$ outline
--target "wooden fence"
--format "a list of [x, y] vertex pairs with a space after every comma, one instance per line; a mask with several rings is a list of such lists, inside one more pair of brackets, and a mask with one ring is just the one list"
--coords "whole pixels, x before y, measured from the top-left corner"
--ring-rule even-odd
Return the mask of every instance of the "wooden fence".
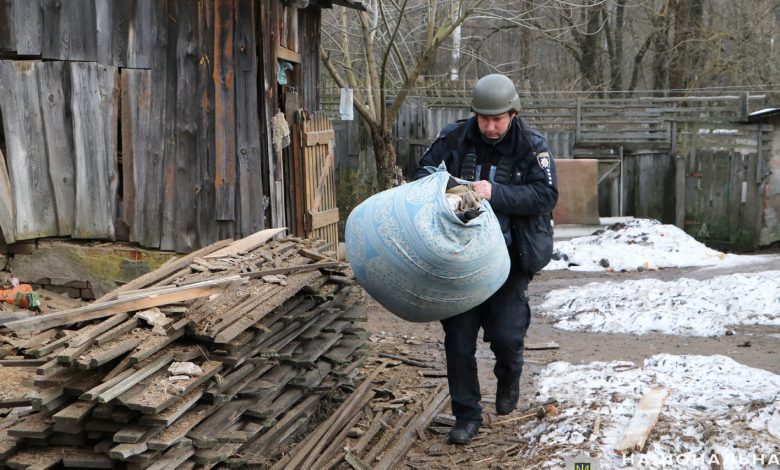
[[[588, 148], [615, 148], [668, 151], [675, 146], [676, 126], [678, 122], [712, 123], [741, 121], [746, 119], [748, 111], [763, 100], [765, 96], [743, 93], [738, 95], [700, 96], [672, 98], [646, 97], [619, 99], [567, 98], [523, 98], [520, 115], [529, 125], [545, 134], [556, 158], [573, 158], [577, 149], [588, 155]], [[446, 124], [471, 115], [468, 94], [462, 93], [435, 97], [413, 96], [402, 107], [393, 128], [399, 164], [409, 175], [422, 153]], [[334, 94], [324, 94], [323, 105], [335, 118], [339, 100]]]
[[[746, 125], [748, 111], [760, 104], [765, 97], [744, 93], [739, 95], [672, 98], [644, 97], [628, 99], [524, 99], [521, 115], [528, 124], [545, 134], [556, 158], [595, 158], [599, 160], [599, 205], [601, 215], [629, 215], [654, 218], [666, 223], [675, 223], [700, 239], [734, 247], [751, 248], [756, 246], [761, 225], [762, 185], [771, 164], [772, 126]], [[402, 108], [394, 128], [399, 164], [408, 176], [412, 174], [422, 153], [447, 123], [470, 116], [466, 98], [461, 96], [431, 98], [413, 97]], [[355, 153], [356, 144], [351, 142], [347, 145]], [[728, 195], [721, 194], [722, 188], [730, 188]]]

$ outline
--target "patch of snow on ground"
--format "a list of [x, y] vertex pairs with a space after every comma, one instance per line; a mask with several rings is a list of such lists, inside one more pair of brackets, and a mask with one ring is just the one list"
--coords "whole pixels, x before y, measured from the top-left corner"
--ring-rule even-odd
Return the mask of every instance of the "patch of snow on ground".
[[589, 236], [576, 238], [566, 241], [555, 241], [553, 259], [544, 269], [549, 270], [568, 269], [578, 271], [629, 271], [675, 267], [711, 266], [735, 265], [753, 261], [765, 257], [727, 254], [711, 249], [696, 240], [674, 225], [666, 225], [652, 219], [633, 219], [628, 221], [614, 224]]
[[704, 281], [682, 278], [671, 282], [651, 279], [593, 283], [574, 288], [560, 289], [549, 292], [539, 310], [545, 315], [556, 319], [555, 327], [572, 331], [583, 330], [598, 332], [641, 334], [652, 332], [692, 336], [724, 335], [728, 325], [752, 324], [771, 325], [780, 325], [780, 271], [766, 271], [755, 273], [741, 273], [719, 276]]
[[[627, 362], [597, 362], [581, 365], [559, 362], [548, 365], [537, 378], [539, 394], [535, 399], [540, 403], [558, 402], [560, 412], [538, 421], [527, 423], [521, 433], [537, 445], [531, 445], [524, 455], [530, 456], [545, 449], [554, 449], [554, 453], [547, 456], [542, 468], [560, 468], [565, 460], [581, 451], [600, 457], [601, 468], [706, 468], [717, 459], [723, 469], [762, 468], [780, 468], [780, 441], [769, 434], [767, 425], [774, 412], [780, 408], [780, 376], [740, 364], [725, 356], [680, 356], [661, 354], [648, 358], [640, 369]], [[640, 399], [647, 390], [660, 385], [670, 391], [657, 423], [651, 432], [643, 453], [636, 453], [625, 458], [616, 454], [613, 448], [619, 443]], [[598, 414], [600, 422], [598, 433], [593, 431]]]

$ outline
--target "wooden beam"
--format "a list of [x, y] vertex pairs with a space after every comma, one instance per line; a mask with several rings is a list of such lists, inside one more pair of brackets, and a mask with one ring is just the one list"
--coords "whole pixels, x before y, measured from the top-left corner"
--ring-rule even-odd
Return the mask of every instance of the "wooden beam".
[[227, 288], [245, 282], [241, 276], [229, 276], [222, 278], [199, 282], [180, 287], [172, 287], [163, 291], [157, 290], [150, 294], [141, 293], [119, 300], [108, 301], [103, 303], [95, 303], [82, 307], [6, 323], [7, 327], [18, 333], [24, 333], [42, 330], [83, 321], [106, 317], [119, 313], [124, 313], [206, 296], [219, 292]]
[[646, 392], [639, 402], [633, 416], [629, 422], [620, 441], [615, 448], [615, 452], [621, 455], [626, 455], [636, 451], [642, 451], [645, 444], [652, 429], [656, 423], [660, 415], [662, 406], [669, 395], [669, 390], [662, 387], [653, 387]]
[[286, 230], [286, 228], [274, 228], [260, 231], [246, 237], [233, 242], [221, 249], [207, 255], [202, 256], [202, 258], [216, 258], [239, 253], [252, 251]]
[[142, 368], [133, 373], [113, 387], [101, 393], [97, 397], [98, 403], [106, 403], [120, 395], [147, 377], [151, 375], [166, 365], [173, 360], [175, 355], [171, 352], [166, 354]]
[[301, 63], [301, 55], [297, 52], [282, 46], [278, 46], [277, 51], [277, 58], [285, 60], [289, 62]]
[[308, 215], [310, 219], [309, 225], [311, 230], [314, 230], [339, 222], [339, 209], [337, 208], [327, 210], [318, 212], [309, 211]]
[[345, 268], [348, 264], [336, 261], [324, 261], [305, 265], [299, 265], [277, 268], [268, 269], [249, 273], [242, 273], [241, 276], [249, 278], [256, 278], [271, 275], [283, 274], [300, 273], [325, 268]]

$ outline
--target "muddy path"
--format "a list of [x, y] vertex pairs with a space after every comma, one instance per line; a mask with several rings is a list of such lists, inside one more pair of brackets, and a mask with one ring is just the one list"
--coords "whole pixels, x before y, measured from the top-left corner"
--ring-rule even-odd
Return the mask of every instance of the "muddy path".
[[[533, 316], [527, 339], [528, 344], [555, 341], [561, 346], [558, 350], [526, 351], [526, 364], [521, 382], [521, 398], [517, 409], [509, 418], [520, 416], [534, 404], [534, 378], [547, 363], [560, 360], [576, 364], [597, 361], [631, 361], [640, 367], [645, 359], [658, 353], [705, 355], [725, 355], [743, 364], [780, 374], [780, 327], [760, 326], [738, 326], [731, 328], [731, 334], [713, 337], [696, 337], [649, 334], [642, 335], [571, 332], [554, 328], [550, 320], [535, 313], [545, 296], [551, 290], [600, 282], [652, 278], [668, 281], [684, 278], [703, 280], [726, 274], [780, 270], [780, 255], [757, 259], [754, 263], [722, 268], [686, 268], [639, 272], [599, 273], [564, 271], [544, 271], [531, 283], [530, 292]], [[494, 410], [495, 378], [492, 372], [493, 356], [488, 344], [479, 340], [477, 354], [483, 401], [483, 418], [485, 423], [477, 439], [467, 446], [447, 445], [443, 427], [440, 434], [428, 432], [423, 440], [417, 442], [404, 461], [408, 468], [544, 468], [544, 451], [531, 461], [525, 459], [521, 462], [504, 450], [524, 445], [523, 427], [500, 424], [506, 417], [495, 417]], [[372, 335], [372, 353], [377, 359], [380, 352], [395, 354], [430, 363], [433, 370], [444, 371], [443, 331], [438, 323], [410, 323], [395, 317], [366, 295], [365, 304], [369, 317], [365, 326]], [[399, 387], [423, 388], [446, 382], [446, 377], [424, 378], [419, 368], [401, 364], [388, 370], [387, 374], [400, 380]], [[448, 405], [443, 412], [449, 413]]]

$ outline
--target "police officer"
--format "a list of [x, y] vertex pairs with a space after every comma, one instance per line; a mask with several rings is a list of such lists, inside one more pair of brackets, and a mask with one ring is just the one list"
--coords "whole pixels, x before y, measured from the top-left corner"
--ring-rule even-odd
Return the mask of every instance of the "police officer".
[[558, 196], [554, 162], [544, 137], [536, 131], [526, 128], [517, 113], [520, 109], [520, 100], [512, 81], [504, 75], [492, 74], [480, 79], [474, 87], [472, 97], [472, 118], [447, 125], [422, 157], [415, 176], [419, 179], [429, 174], [425, 166], [437, 166], [443, 161], [452, 175], [472, 181], [471, 188], [490, 203], [500, 223], [512, 262], [508, 279], [498, 291], [482, 304], [466, 312], [441, 321], [445, 334], [445, 346], [449, 387], [456, 424], [449, 433], [450, 443], [466, 444], [477, 434], [482, 422], [480, 401], [481, 397], [475, 355], [478, 332], [481, 327], [496, 359], [494, 370], [497, 380], [495, 409], [497, 414], [504, 415], [515, 409], [519, 396], [519, 379], [522, 373], [524, 342], [530, 319], [527, 288], [532, 276], [548, 262], [552, 251], [552, 231], [550, 215]]

